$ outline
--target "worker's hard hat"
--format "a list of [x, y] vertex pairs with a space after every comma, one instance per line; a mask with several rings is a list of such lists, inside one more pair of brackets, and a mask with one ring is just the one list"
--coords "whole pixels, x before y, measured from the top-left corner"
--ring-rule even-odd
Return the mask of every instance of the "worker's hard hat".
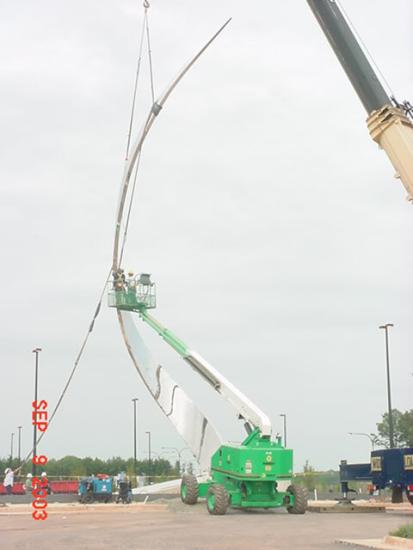
[[32, 476], [31, 472], [30, 474], [29, 472], [26, 477], [29, 478], [33, 477]]
[[6, 468], [6, 469], [4, 473], [6, 474], [10, 472], [12, 470], [10, 468]]
[[42, 472], [41, 477], [46, 477], [47, 475], [47, 473], [46, 472]]

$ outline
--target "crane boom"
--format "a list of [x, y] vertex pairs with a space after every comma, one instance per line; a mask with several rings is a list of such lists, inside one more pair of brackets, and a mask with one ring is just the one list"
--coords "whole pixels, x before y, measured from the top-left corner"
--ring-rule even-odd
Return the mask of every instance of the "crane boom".
[[409, 195], [410, 200], [413, 200], [413, 123], [399, 105], [394, 106], [391, 99], [384, 89], [335, 0], [306, 0], [310, 7], [347, 75], [368, 114], [367, 124], [370, 135], [386, 153]]

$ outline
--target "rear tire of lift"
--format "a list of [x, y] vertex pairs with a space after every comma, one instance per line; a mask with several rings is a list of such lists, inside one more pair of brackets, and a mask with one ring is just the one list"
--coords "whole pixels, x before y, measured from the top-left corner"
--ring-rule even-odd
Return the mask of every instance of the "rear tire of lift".
[[207, 508], [209, 513], [213, 515], [223, 515], [226, 513], [229, 503], [229, 495], [227, 491], [223, 485], [217, 484], [210, 487], [207, 492]]
[[199, 489], [198, 482], [195, 476], [191, 474], [184, 474], [182, 478], [180, 492], [182, 502], [186, 504], [192, 505], [196, 504], [198, 499], [199, 493]]
[[287, 492], [294, 496], [294, 504], [291, 506], [287, 506], [288, 513], [293, 514], [303, 514], [306, 512], [308, 503], [307, 491], [302, 487], [294, 484], [288, 487]]
[[410, 503], [411, 504], [413, 505], [413, 495], [409, 494], [408, 490], [406, 488], [406, 496], [408, 500]]

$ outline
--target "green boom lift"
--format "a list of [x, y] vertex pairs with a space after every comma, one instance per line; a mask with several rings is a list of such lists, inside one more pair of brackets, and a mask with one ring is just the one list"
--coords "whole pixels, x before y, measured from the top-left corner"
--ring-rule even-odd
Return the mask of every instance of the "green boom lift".
[[209, 475], [205, 480], [200, 481], [193, 475], [184, 473], [181, 484], [181, 496], [183, 503], [194, 505], [200, 497], [206, 498], [207, 508], [212, 515], [221, 515], [226, 513], [228, 507], [243, 509], [248, 508], [271, 508], [286, 507], [290, 514], [304, 514], [307, 508], [307, 496], [304, 489], [291, 483], [293, 464], [293, 451], [282, 446], [280, 438], [271, 440], [271, 425], [268, 417], [217, 370], [155, 319], [147, 310], [156, 308], [156, 299], [155, 286], [147, 273], [129, 278], [126, 282], [122, 269], [114, 273], [113, 287], [109, 292], [109, 306], [122, 310], [136, 312], [142, 320], [152, 328], [226, 400], [235, 408], [239, 418], [243, 420], [248, 434], [245, 440], [240, 444], [225, 444], [220, 446], [212, 456]]

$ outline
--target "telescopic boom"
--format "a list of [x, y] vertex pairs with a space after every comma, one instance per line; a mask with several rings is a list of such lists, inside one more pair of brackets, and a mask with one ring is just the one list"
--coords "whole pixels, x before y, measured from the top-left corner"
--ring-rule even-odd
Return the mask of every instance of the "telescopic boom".
[[387, 154], [396, 171], [396, 177], [400, 178], [409, 195], [410, 200], [413, 200], [413, 125], [403, 109], [399, 105], [395, 106], [384, 89], [335, 0], [307, 0], [307, 1], [368, 114], [367, 125], [371, 136]]
[[142, 274], [135, 278], [137, 283], [126, 285], [121, 280], [115, 283], [115, 288], [109, 292], [109, 306], [123, 310], [136, 312], [144, 322], [150, 326], [169, 345], [206, 381], [235, 409], [239, 418], [244, 420], [248, 432], [257, 427], [263, 437], [271, 437], [271, 424], [267, 415], [263, 412], [249, 399], [217, 370], [195, 351], [190, 348], [149, 313], [148, 309], [156, 308], [155, 287], [148, 274]]

